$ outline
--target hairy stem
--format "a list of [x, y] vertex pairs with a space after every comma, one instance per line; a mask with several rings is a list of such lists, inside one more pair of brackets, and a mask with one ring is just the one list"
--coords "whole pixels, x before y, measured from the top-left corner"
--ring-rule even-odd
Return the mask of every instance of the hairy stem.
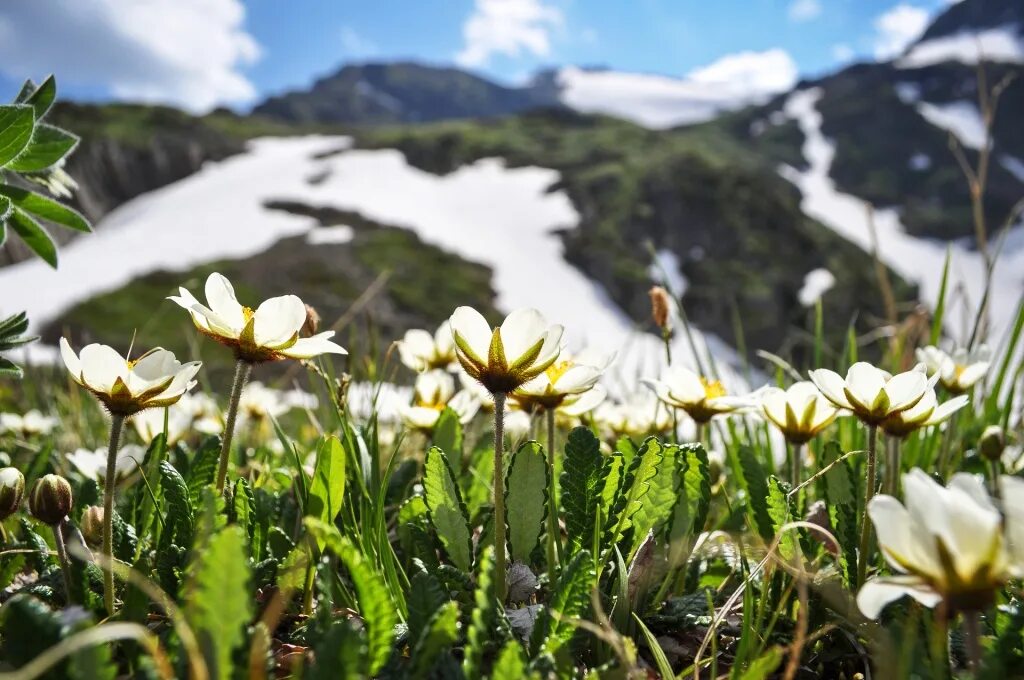
[[546, 409], [547, 427], [547, 453], [548, 475], [548, 523], [547, 568], [549, 580], [549, 584], [554, 584], [556, 566], [558, 562], [559, 548], [559, 528], [556, 498], [556, 484], [554, 463], [555, 459], [554, 452], [555, 428], [555, 409]]
[[789, 445], [791, 460], [791, 485], [794, 490], [801, 484], [802, 457], [803, 451], [803, 444], [797, 443], [790, 443]]
[[495, 407], [494, 418], [494, 472], [493, 479], [494, 515], [495, 580], [496, 592], [500, 601], [504, 602], [506, 590], [506, 553], [505, 549], [506, 535], [503, 452], [504, 444], [504, 412], [506, 397], [506, 393], [494, 392], [493, 397]]
[[[112, 418], [105, 479], [104, 484], [104, 504], [102, 546], [102, 556], [112, 562], [112, 554], [113, 550], [112, 541], [115, 484], [116, 480], [116, 464], [118, 448], [125, 419], [123, 415], [114, 414]], [[104, 604], [109, 615], [114, 615], [114, 590], [113, 571], [109, 569], [104, 569]]]
[[963, 614], [964, 628], [964, 638], [966, 649], [968, 656], [968, 663], [973, 675], [977, 676], [981, 668], [982, 654], [981, 635], [980, 616], [978, 611], [968, 611]]
[[240, 359], [236, 365], [229, 405], [225, 423], [225, 427], [222, 437], [222, 444], [216, 481], [216, 489], [218, 493], [223, 493], [227, 475], [231, 448], [238, 408], [242, 391], [247, 381], [252, 368], [252, 364]]
[[64, 530], [65, 520], [62, 521], [52, 526], [56, 549], [62, 573], [65, 592], [65, 601], [67, 606], [73, 604], [73, 598], [71, 586], [71, 567], [66, 548], [63, 531]]
[[868, 514], [868, 506], [875, 493], [876, 481], [876, 441], [877, 425], [868, 425], [868, 452], [867, 475], [863, 513], [861, 519], [861, 531], [858, 556], [858, 587], [864, 584], [866, 578], [868, 563], [868, 557], [871, 535], [871, 525]]
[[890, 461], [891, 470], [889, 494], [895, 497], [899, 495], [901, 485], [902, 459], [901, 440], [897, 437], [887, 437], [887, 445], [890, 451]]

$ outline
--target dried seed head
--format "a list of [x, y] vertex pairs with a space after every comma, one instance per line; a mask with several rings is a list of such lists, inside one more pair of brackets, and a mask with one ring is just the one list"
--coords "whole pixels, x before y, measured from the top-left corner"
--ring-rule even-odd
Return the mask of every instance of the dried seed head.
[[73, 504], [72, 488], [67, 480], [60, 476], [49, 474], [36, 481], [29, 498], [29, 506], [31, 514], [41, 521], [49, 525], [59, 524], [71, 511]]
[[315, 335], [318, 331], [320, 326], [321, 320], [320, 316], [313, 306], [305, 303], [306, 319], [300, 331], [300, 334], [307, 337]]
[[20, 471], [12, 467], [5, 467], [0, 470], [0, 521], [4, 520], [18, 510], [24, 493], [25, 483], [24, 477]]
[[668, 292], [662, 286], [653, 286], [649, 291], [653, 319], [658, 327], [668, 333], [671, 329], [671, 298]]

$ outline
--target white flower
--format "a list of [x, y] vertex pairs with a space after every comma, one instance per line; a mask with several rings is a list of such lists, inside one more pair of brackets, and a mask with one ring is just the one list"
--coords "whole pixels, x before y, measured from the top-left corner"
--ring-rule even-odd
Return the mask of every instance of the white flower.
[[974, 354], [960, 348], [951, 355], [935, 346], [928, 346], [917, 350], [917, 359], [924, 364], [929, 375], [938, 375], [940, 383], [947, 391], [956, 395], [965, 393], [986, 376], [990, 366], [990, 351], [984, 345]]
[[529, 435], [531, 424], [530, 415], [521, 410], [515, 409], [509, 409], [504, 412], [504, 432], [511, 442], [515, 443], [523, 440]]
[[645, 379], [644, 383], [653, 389], [658, 399], [670, 407], [684, 410], [697, 423], [706, 423], [714, 416], [739, 411], [753, 406], [752, 400], [728, 396], [724, 387], [720, 381], [707, 379], [682, 366], [677, 365], [667, 369], [661, 380]]
[[299, 337], [307, 318], [306, 306], [297, 296], [289, 295], [271, 298], [263, 302], [254, 310], [239, 303], [230, 282], [219, 273], [213, 273], [207, 279], [205, 290], [208, 306], [202, 305], [187, 289], [179, 288], [179, 295], [168, 298], [189, 312], [197, 328], [203, 333], [234, 350], [238, 359], [253, 363], [285, 359], [308, 359], [324, 354], [347, 354], [346, 350], [329, 340], [335, 332], [328, 331], [308, 337]]
[[191, 419], [190, 428], [203, 434], [210, 435], [220, 434], [224, 428], [221, 409], [214, 398], [202, 392], [185, 394], [176, 406], [188, 414]]
[[898, 575], [877, 577], [864, 584], [857, 596], [858, 607], [869, 618], [875, 619], [886, 605], [907, 594], [928, 608], [945, 601], [951, 611], [978, 609], [991, 605], [994, 591], [1010, 579], [1018, 577], [1024, 572], [1024, 508], [1020, 501], [1024, 494], [1024, 480], [1002, 477], [1003, 497], [1008, 498], [1005, 536], [1002, 518], [978, 477], [963, 473], [955, 474], [947, 488], [939, 485], [920, 469], [916, 468], [903, 475], [905, 506], [892, 496], [880, 495], [873, 498], [868, 508], [883, 556]]
[[602, 404], [607, 397], [607, 391], [604, 386], [597, 384], [587, 391], [581, 394], [568, 398], [559, 405], [555, 413], [561, 417], [566, 417], [571, 419], [580, 417], [592, 411]]
[[673, 423], [670, 411], [652, 392], [645, 391], [635, 393], [629, 396], [626, 401], [619, 403], [605, 401], [595, 408], [593, 416], [595, 422], [601, 430], [606, 439], [616, 439], [623, 436], [640, 438], [653, 433], [661, 433], [671, 428]]
[[887, 435], [903, 438], [919, 429], [936, 425], [944, 422], [968, 403], [969, 397], [965, 393], [941, 404], [938, 403], [934, 389], [929, 389], [917, 404], [908, 409], [890, 414], [880, 425]]
[[[597, 382], [615, 356], [592, 352], [584, 352], [574, 357], [562, 352], [558, 360], [534, 378], [526, 382], [513, 392], [512, 396], [524, 410], [568, 408], [577, 403], [596, 386]], [[595, 407], [600, 399], [590, 404], [590, 408]], [[578, 415], [591, 409], [586, 409], [576, 413]]]
[[180, 402], [164, 409], [152, 409], [139, 413], [132, 417], [131, 422], [139, 436], [147, 444], [152, 442], [156, 437], [164, 432], [165, 413], [167, 422], [167, 446], [172, 446], [183, 439], [189, 434], [193, 419], [190, 412], [180, 407]]
[[318, 403], [316, 397], [300, 390], [294, 390], [284, 391], [268, 387], [258, 381], [253, 381], [245, 385], [239, 398], [239, 417], [242, 423], [259, 423], [272, 418], [277, 418], [294, 409], [299, 408], [303, 409], [316, 407]]
[[457, 363], [457, 358], [450, 322], [445, 320], [433, 335], [423, 329], [413, 329], [406, 332], [402, 340], [397, 343], [400, 358], [403, 364], [415, 371], [420, 372], [438, 368], [451, 370]]
[[762, 410], [767, 419], [779, 429], [788, 441], [798, 444], [803, 444], [813, 438], [833, 422], [838, 413], [838, 408], [824, 397], [813, 383], [805, 381], [795, 383], [785, 390], [775, 387], [770, 387], [759, 391]]
[[11, 413], [0, 413], [0, 432], [6, 431], [14, 433], [26, 438], [37, 435], [45, 435], [50, 434], [59, 422], [56, 417], [45, 416], [37, 409], [33, 409], [22, 415]]
[[[102, 481], [104, 477], [107, 463], [108, 452], [106, 448], [92, 450], [80, 448], [75, 451], [64, 455], [68, 462], [85, 478]], [[146, 451], [143, 447], [132, 444], [121, 446], [118, 452], [115, 467], [115, 478], [121, 478], [126, 477], [135, 472], [145, 459]]]
[[810, 378], [825, 397], [838, 407], [852, 411], [858, 418], [869, 425], [878, 425], [892, 414], [911, 408], [925, 396], [931, 384], [923, 371], [915, 369], [894, 376], [865, 362], [857, 362], [850, 367], [844, 380], [839, 374], [827, 369], [810, 370]]
[[563, 328], [559, 325], [549, 325], [539, 311], [532, 309], [518, 309], [509, 314], [500, 327], [492, 330], [482, 315], [473, 308], [464, 306], [456, 309], [450, 320], [458, 359], [467, 373], [494, 394], [507, 394], [541, 373], [558, 359]]
[[433, 369], [417, 376], [412, 404], [402, 408], [402, 418], [407, 426], [428, 432], [432, 431], [443, 410], [448, 407], [454, 410], [463, 424], [468, 423], [478, 411], [480, 403], [472, 393], [465, 389], [455, 394], [455, 382], [453, 377], [442, 369]]
[[201, 366], [201, 362], [180, 363], [170, 351], [158, 347], [133, 360], [126, 359], [110, 346], [95, 344], [86, 345], [77, 356], [66, 339], [60, 338], [61, 356], [73, 379], [95, 395], [112, 414], [129, 416], [147, 408], [171, 405], [196, 384], [193, 379]]

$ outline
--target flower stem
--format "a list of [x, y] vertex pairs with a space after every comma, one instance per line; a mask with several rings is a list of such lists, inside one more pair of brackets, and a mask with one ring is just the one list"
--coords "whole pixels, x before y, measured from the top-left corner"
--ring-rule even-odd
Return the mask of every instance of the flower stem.
[[890, 461], [891, 472], [889, 480], [890, 484], [888, 493], [894, 497], [899, 495], [901, 483], [902, 463], [901, 439], [897, 437], [887, 437], [887, 445], [890, 451]]
[[964, 638], [966, 649], [968, 656], [968, 663], [973, 676], [977, 677], [981, 667], [982, 655], [980, 618], [979, 611], [968, 611], [963, 614], [964, 626]]
[[790, 443], [789, 446], [791, 458], [791, 485], [794, 490], [800, 485], [801, 481], [802, 455], [803, 445], [798, 443]]
[[695, 439], [698, 444], [704, 445], [703, 439], [704, 431], [704, 423], [696, 422], [695, 429]]
[[65, 591], [65, 600], [67, 606], [73, 604], [73, 598], [71, 586], [71, 566], [67, 554], [63, 531], [65, 520], [62, 521], [52, 526], [56, 549], [61, 568]]
[[503, 453], [504, 443], [504, 413], [506, 394], [501, 392], [494, 392], [493, 397], [495, 407], [494, 416], [494, 473], [493, 477], [494, 523], [495, 580], [496, 592], [500, 602], [504, 602], [506, 590], [506, 554], [505, 550], [506, 536]]
[[559, 528], [556, 498], [556, 484], [554, 462], [555, 458], [554, 451], [555, 429], [555, 409], [546, 409], [547, 423], [547, 453], [548, 475], [548, 537], [547, 554], [549, 586], [553, 586], [555, 579], [555, 569], [558, 562], [559, 546]]
[[230, 453], [239, 403], [242, 391], [247, 381], [252, 368], [252, 363], [239, 359], [236, 365], [229, 405], [222, 440], [222, 444], [216, 481], [216, 489], [218, 493], [223, 493], [227, 476]]
[[1001, 495], [999, 483], [1000, 471], [1000, 461], [996, 460], [991, 460], [987, 466], [989, 474], [990, 493], [996, 501], [1001, 501]]
[[107, 562], [104, 569], [104, 604], [109, 615], [114, 615], [114, 587], [112, 563], [112, 539], [117, 452], [125, 419], [124, 415], [114, 414], [112, 418], [110, 438], [104, 487], [104, 503], [102, 549], [101, 553]]
[[875, 493], [876, 481], [876, 441], [877, 425], [868, 425], [868, 449], [867, 478], [863, 513], [861, 519], [861, 531], [858, 558], [858, 586], [862, 586], [866, 579], [871, 532], [871, 525], [868, 514], [868, 506]]

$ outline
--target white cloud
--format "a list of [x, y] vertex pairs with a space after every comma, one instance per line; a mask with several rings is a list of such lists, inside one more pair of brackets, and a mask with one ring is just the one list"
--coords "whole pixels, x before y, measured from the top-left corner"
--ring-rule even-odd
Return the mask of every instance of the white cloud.
[[610, 71], [586, 71], [571, 67], [562, 69], [558, 76], [563, 103], [580, 111], [602, 113], [622, 117], [652, 128], [663, 128], [706, 121], [722, 112], [765, 100], [772, 95], [788, 90], [796, 83], [798, 75], [796, 64], [787, 52], [779, 48], [762, 52], [744, 52], [728, 55], [707, 66], [695, 69], [682, 78]]
[[1024, 63], [1024, 37], [1020, 36], [1013, 26], [1003, 26], [977, 31], [968, 31], [929, 40], [914, 45], [908, 53], [896, 63], [898, 68], [920, 68], [947, 61], [957, 61], [969, 65], [976, 65], [979, 61]]
[[139, 101], [169, 103], [194, 111], [203, 111], [221, 103], [246, 102], [257, 95], [252, 83], [239, 70], [260, 58], [260, 47], [243, 27], [245, 11], [240, 0], [101, 0], [32, 0], [32, 2], [0, 2], [0, 71], [12, 78], [40, 77], [49, 72], [57, 73], [59, 81], [104, 88], [115, 97]]
[[498, 54], [516, 57], [525, 52], [546, 58], [551, 52], [550, 31], [563, 23], [564, 16], [558, 8], [546, 4], [541, 0], [476, 0], [474, 10], [463, 26], [464, 47], [455, 57], [457, 64], [466, 67], [485, 66], [493, 55]]
[[800, 22], [808, 21], [817, 18], [822, 13], [822, 7], [819, 0], [793, 0], [788, 7], [788, 16], [791, 21]]
[[340, 37], [341, 45], [347, 57], [362, 57], [376, 55], [379, 51], [378, 46], [371, 40], [364, 37], [351, 27], [346, 26], [341, 29]]
[[877, 32], [874, 44], [875, 57], [879, 60], [889, 60], [899, 55], [924, 32], [929, 22], [929, 12], [925, 9], [905, 4], [899, 4], [877, 17], [873, 25]]
[[847, 44], [841, 43], [842, 44], [837, 44], [832, 47], [832, 56], [835, 61], [840, 62], [849, 62], [854, 58], [855, 54], [854, 50]]

